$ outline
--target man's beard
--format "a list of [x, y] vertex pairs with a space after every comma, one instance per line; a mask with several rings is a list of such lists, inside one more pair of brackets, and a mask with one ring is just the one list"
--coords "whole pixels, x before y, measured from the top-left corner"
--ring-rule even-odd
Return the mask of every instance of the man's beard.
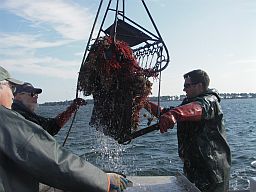
[[30, 111], [35, 112], [38, 108], [39, 104], [37, 103], [23, 103]]

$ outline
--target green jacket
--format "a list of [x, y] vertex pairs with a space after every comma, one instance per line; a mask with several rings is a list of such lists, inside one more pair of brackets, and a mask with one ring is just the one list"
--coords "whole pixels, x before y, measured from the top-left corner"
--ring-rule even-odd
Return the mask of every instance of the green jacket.
[[229, 146], [227, 142], [223, 117], [223, 113], [220, 104], [220, 98], [218, 94], [215, 90], [208, 90], [207, 92], [192, 99], [184, 99], [181, 105], [184, 105], [191, 102], [196, 102], [201, 105], [203, 110], [202, 121], [194, 121], [178, 122], [177, 127], [178, 145], [179, 155], [184, 161], [184, 172], [190, 181], [195, 183], [198, 186], [202, 186], [215, 183], [224, 183], [226, 190], [228, 189], [229, 175], [231, 163], [231, 155]]
[[44, 130], [39, 125], [27, 120], [19, 114], [0, 105], [0, 192], [36, 192], [39, 188], [39, 182], [62, 190], [82, 192], [106, 192], [108, 187], [108, 182], [107, 175], [101, 170], [76, 155], [73, 154], [61, 147], [51, 135]]

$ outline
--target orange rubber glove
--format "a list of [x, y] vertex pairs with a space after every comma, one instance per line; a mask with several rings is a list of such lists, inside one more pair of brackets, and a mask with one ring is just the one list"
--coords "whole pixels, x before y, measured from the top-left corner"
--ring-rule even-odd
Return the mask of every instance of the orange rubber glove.
[[57, 121], [57, 124], [61, 127], [63, 127], [71, 117], [74, 112], [78, 110], [80, 106], [88, 104], [87, 103], [84, 99], [80, 98], [77, 98], [75, 99], [74, 99], [70, 106], [63, 112], [59, 114], [59, 115], [55, 117]]
[[173, 128], [176, 122], [179, 121], [200, 121], [202, 116], [202, 106], [195, 102], [193, 102], [191, 103], [177, 107], [174, 108], [160, 116], [159, 126], [160, 128], [160, 132], [162, 133], [167, 132], [167, 129], [172, 128]]
[[108, 192], [121, 192], [125, 190], [123, 189], [126, 189], [128, 182], [128, 180], [124, 177], [118, 174], [114, 173], [107, 173], [109, 183]]

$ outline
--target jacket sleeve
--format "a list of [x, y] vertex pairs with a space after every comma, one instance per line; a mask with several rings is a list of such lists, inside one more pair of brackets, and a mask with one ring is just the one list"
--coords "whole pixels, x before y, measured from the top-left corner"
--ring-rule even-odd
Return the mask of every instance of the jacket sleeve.
[[15, 100], [14, 99], [14, 103], [12, 105], [12, 109], [19, 113], [20, 114], [28, 120], [33, 122], [39, 125], [45, 130], [53, 136], [57, 134], [61, 128], [57, 123], [57, 119], [55, 118], [48, 118], [38, 115], [35, 113], [30, 111], [21, 103]]
[[63, 190], [74, 191], [106, 192], [108, 189], [108, 181], [107, 176], [103, 171], [76, 155], [69, 152], [60, 146], [53, 137], [36, 124], [30, 121], [26, 120], [21, 116], [10, 110], [4, 108], [5, 112], [1, 112], [0, 119], [1, 124], [0, 149], [15, 164], [21, 167], [40, 182]]
[[217, 103], [217, 98], [215, 96], [209, 95], [210, 96], [201, 97], [203, 98], [198, 98], [196, 102], [201, 106], [203, 110], [202, 111], [202, 119], [208, 120], [216, 118], [218, 116], [223, 116], [222, 112], [219, 110], [217, 109], [221, 108], [218, 102]]
[[47, 118], [37, 115], [38, 119], [39, 125], [51, 135], [53, 136], [57, 134], [61, 128], [58, 124], [57, 121], [57, 119], [55, 118]]

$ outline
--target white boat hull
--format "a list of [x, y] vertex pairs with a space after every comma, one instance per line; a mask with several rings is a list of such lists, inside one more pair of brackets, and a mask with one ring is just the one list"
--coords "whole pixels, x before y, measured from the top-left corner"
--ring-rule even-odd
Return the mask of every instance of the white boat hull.
[[[132, 182], [127, 188], [124, 192], [200, 192], [200, 190], [193, 185], [193, 184], [188, 181], [188, 179], [178, 172], [176, 176], [130, 176], [126, 177]], [[256, 192], [256, 177], [252, 177], [254, 178], [250, 178], [250, 190], [234, 190], [228, 192]], [[51, 187], [44, 185], [40, 185], [40, 192], [64, 192], [61, 190], [55, 189]]]

